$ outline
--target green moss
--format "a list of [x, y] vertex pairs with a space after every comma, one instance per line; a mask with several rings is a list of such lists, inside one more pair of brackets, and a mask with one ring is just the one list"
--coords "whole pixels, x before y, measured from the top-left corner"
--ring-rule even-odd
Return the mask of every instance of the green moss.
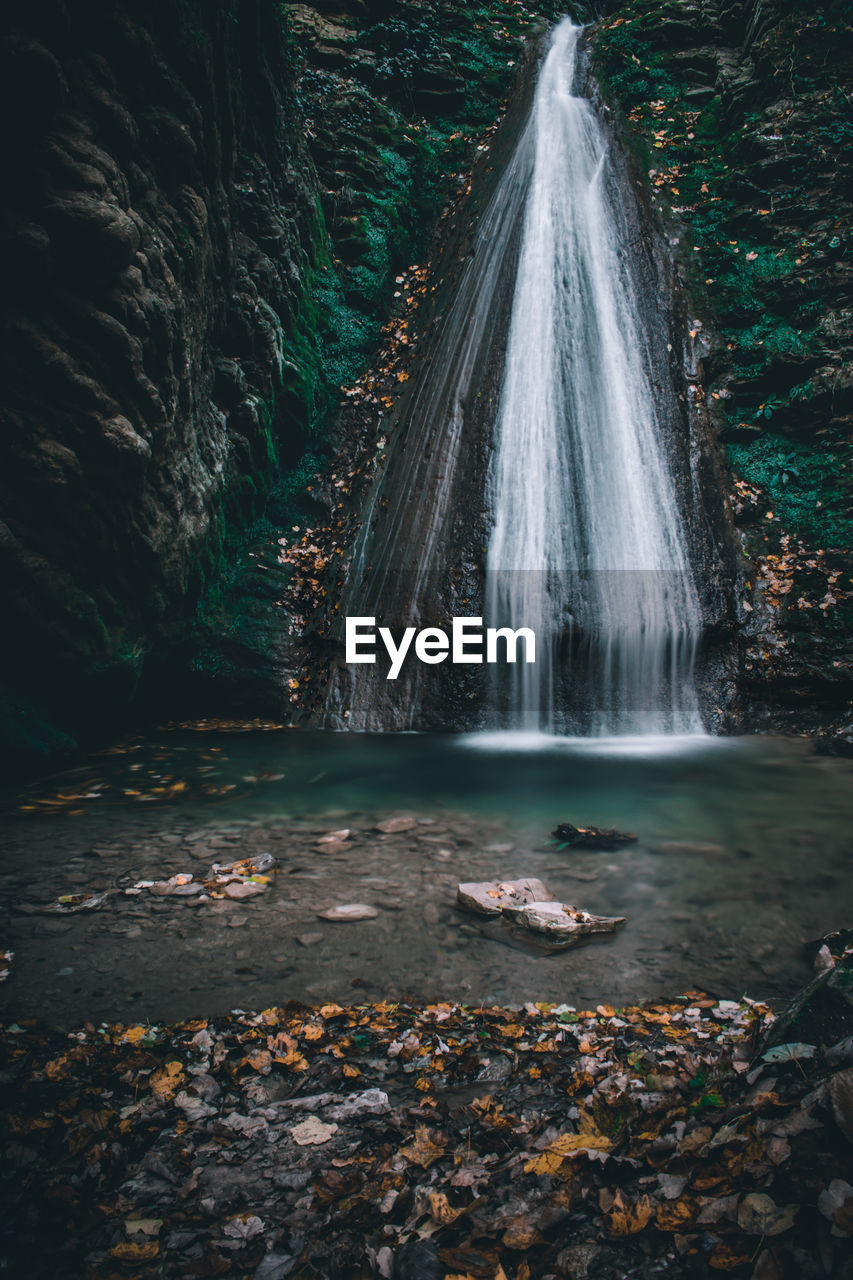
[[[849, 546], [851, 531], [849, 488], [840, 478], [849, 466], [849, 448], [826, 422], [832, 415], [824, 379], [813, 379], [816, 369], [832, 359], [836, 328], [822, 326], [825, 255], [844, 252], [844, 237], [831, 229], [832, 212], [815, 199], [814, 188], [833, 182], [834, 167], [850, 150], [853, 134], [846, 103], [839, 100], [833, 65], [844, 45], [845, 8], [836, 2], [819, 15], [792, 1], [761, 49], [762, 67], [746, 106], [714, 96], [696, 103], [665, 27], [674, 10], [656, 0], [633, 0], [599, 25], [594, 44], [595, 69], [604, 91], [625, 110], [635, 131], [633, 146], [654, 185], [653, 199], [664, 216], [678, 216], [693, 236], [683, 263], [696, 306], [715, 312], [731, 374], [729, 420], [738, 440], [728, 448], [732, 463], [744, 478], [761, 486], [786, 526], [824, 545]], [[775, 134], [790, 115], [786, 145], [772, 154], [771, 195], [762, 196], [751, 169], [757, 155], [769, 155], [758, 135]], [[785, 228], [786, 210], [815, 207], [816, 229], [797, 239]], [[756, 432], [756, 440], [741, 444], [745, 426]]]
[[773, 509], [785, 528], [795, 529], [809, 538], [813, 545], [843, 547], [849, 531], [849, 524], [832, 498], [843, 498], [843, 475], [850, 458], [834, 450], [816, 451], [809, 446], [770, 432], [764, 432], [753, 444], [729, 446], [729, 455], [740, 475], [749, 482], [760, 486], [772, 499]]
[[22, 772], [37, 763], [45, 764], [58, 756], [72, 753], [78, 749], [78, 743], [62, 729], [56, 727], [36, 705], [11, 690], [0, 687], [0, 757], [11, 762], [19, 761]]

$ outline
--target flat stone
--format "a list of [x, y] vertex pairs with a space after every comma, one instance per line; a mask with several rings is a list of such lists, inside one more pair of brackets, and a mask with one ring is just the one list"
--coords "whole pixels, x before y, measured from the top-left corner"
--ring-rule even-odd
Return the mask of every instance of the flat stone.
[[326, 855], [349, 851], [353, 846], [342, 840], [326, 840], [318, 842], [315, 846], [315, 852]]
[[229, 883], [224, 886], [224, 894], [229, 898], [235, 900], [241, 900], [250, 898], [265, 893], [266, 886], [259, 884], [248, 882], [244, 883], [238, 881]]
[[324, 936], [321, 932], [315, 933], [305, 933], [297, 936], [297, 940], [303, 947], [309, 947], [322, 941]]
[[534, 878], [524, 878], [516, 880], [462, 883], [457, 886], [457, 901], [459, 905], [482, 914], [497, 915], [505, 908], [511, 906], [522, 906], [529, 903], [553, 901], [553, 896], [541, 880]]
[[406, 832], [415, 828], [417, 824], [417, 819], [410, 817], [401, 816], [384, 820], [376, 824], [377, 830], [385, 834], [396, 834]]
[[365, 904], [353, 903], [339, 905], [317, 912], [318, 917], [335, 922], [352, 922], [377, 918], [379, 912], [373, 907]]
[[319, 837], [316, 842], [319, 845], [335, 843], [339, 843], [347, 840], [351, 833], [350, 829], [342, 829], [330, 832]]
[[627, 922], [623, 917], [601, 917], [572, 906], [552, 901], [534, 901], [521, 906], [510, 905], [503, 908], [503, 914], [515, 923], [534, 932], [545, 934], [550, 939], [566, 946], [574, 945], [585, 937], [593, 934], [614, 932]]
[[187, 852], [191, 857], [209, 862], [213, 860], [214, 852], [207, 845], [201, 844], [190, 845]]

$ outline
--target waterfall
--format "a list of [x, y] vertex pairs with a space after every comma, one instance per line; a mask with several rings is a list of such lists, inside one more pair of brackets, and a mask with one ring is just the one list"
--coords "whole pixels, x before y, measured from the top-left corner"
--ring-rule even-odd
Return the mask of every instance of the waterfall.
[[692, 666], [702, 619], [675, 488], [690, 474], [668, 358], [659, 296], [636, 286], [638, 218], [633, 196], [590, 101], [578, 94], [580, 29], [565, 19], [554, 30], [529, 103], [510, 117], [473, 183], [485, 190], [473, 237], [449, 242], [437, 274], [451, 281], [424, 334], [415, 380], [389, 421], [387, 457], [365, 511], [339, 616], [372, 617], [399, 633], [405, 626], [445, 625], [453, 615], [484, 615], [487, 626], [534, 629], [537, 662], [481, 668], [408, 664], [400, 679], [386, 680], [387, 665], [336, 665], [331, 677], [326, 724], [363, 730], [443, 728], [526, 728], [574, 735], [701, 732]]
[[692, 674], [701, 613], [649, 375], [645, 333], [632, 271], [632, 252], [609, 157], [608, 140], [589, 100], [576, 94], [579, 29], [566, 18], [556, 28], [538, 80], [531, 119], [534, 161], [526, 205], [489, 484], [492, 529], [487, 554], [486, 615], [490, 626], [532, 627], [537, 635], [537, 664], [497, 669], [494, 694], [501, 726], [607, 734], [701, 732]]

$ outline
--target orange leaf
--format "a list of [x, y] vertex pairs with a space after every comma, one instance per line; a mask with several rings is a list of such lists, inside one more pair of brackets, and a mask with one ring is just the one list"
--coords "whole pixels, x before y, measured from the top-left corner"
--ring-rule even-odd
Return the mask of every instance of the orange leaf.
[[166, 1099], [171, 1098], [186, 1078], [182, 1069], [182, 1064], [178, 1061], [171, 1061], [161, 1069], [153, 1073], [150, 1079], [150, 1084], [152, 1092], [159, 1097]]
[[444, 1147], [432, 1142], [430, 1129], [426, 1126], [417, 1126], [414, 1142], [410, 1144], [400, 1148], [400, 1153], [411, 1163], [417, 1164], [424, 1168], [428, 1167], [444, 1154]]
[[599, 1202], [603, 1212], [605, 1226], [609, 1233], [618, 1237], [625, 1237], [639, 1233], [646, 1227], [653, 1214], [653, 1206], [649, 1197], [644, 1195], [634, 1201], [626, 1200], [619, 1189], [614, 1192], [602, 1187], [599, 1198]]

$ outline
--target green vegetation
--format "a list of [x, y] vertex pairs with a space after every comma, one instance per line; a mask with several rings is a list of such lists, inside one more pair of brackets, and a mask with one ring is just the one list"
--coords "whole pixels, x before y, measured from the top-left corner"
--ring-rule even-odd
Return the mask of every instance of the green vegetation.
[[[762, 488], [785, 526], [820, 545], [851, 546], [850, 439], [843, 398], [845, 357], [849, 357], [850, 329], [842, 314], [828, 315], [835, 301], [832, 265], [850, 251], [844, 217], [853, 139], [848, 102], [840, 87], [849, 77], [849, 7], [837, 0], [818, 12], [798, 0], [778, 0], [764, 16], [766, 27], [750, 52], [753, 81], [730, 93], [706, 32], [690, 29], [691, 11], [652, 0], [633, 0], [599, 25], [594, 46], [595, 68], [605, 96], [625, 110], [635, 135], [628, 141], [647, 173], [662, 217], [680, 219], [690, 231], [684, 265], [698, 315], [705, 311], [716, 321], [722, 355], [715, 358], [720, 424], [737, 474]], [[720, 33], [719, 44], [733, 46], [740, 36]]]

